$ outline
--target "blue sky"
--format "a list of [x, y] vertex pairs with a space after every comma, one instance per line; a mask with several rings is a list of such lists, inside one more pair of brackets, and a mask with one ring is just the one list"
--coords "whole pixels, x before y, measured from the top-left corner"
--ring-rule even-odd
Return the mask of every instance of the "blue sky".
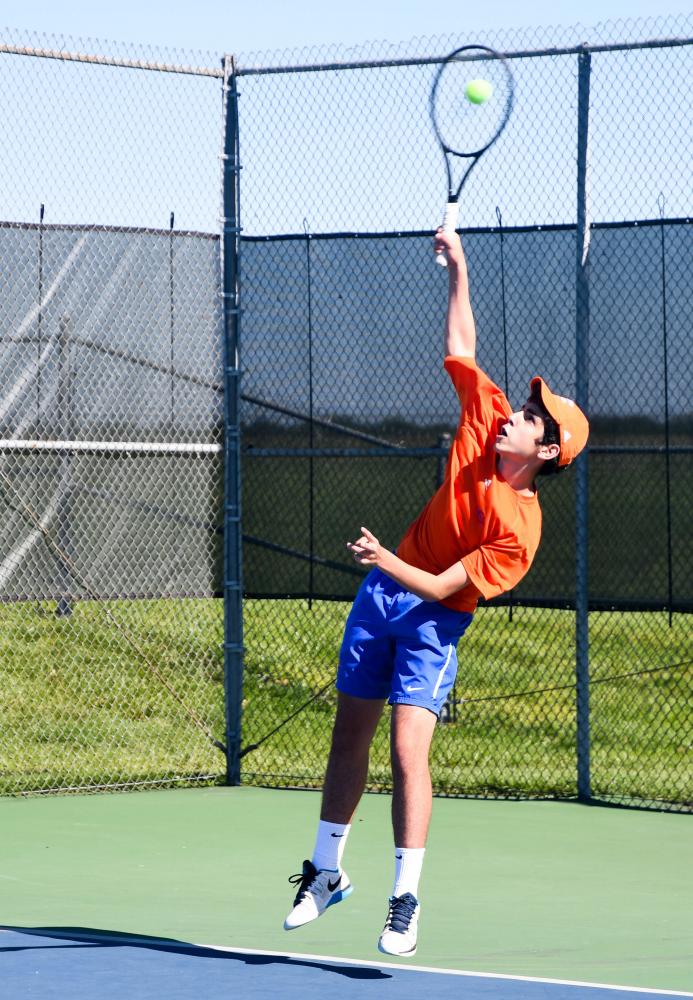
[[532, 0], [524, 4], [511, 0], [386, 0], [242, 0], [196, 0], [192, 3], [179, 0], [120, 0], [114, 3], [98, 3], [93, 0], [23, 0], [10, 13], [6, 7], [2, 20], [6, 26], [74, 37], [108, 39], [178, 48], [241, 53], [335, 43], [351, 45], [376, 40], [396, 42], [413, 38], [520, 27], [584, 24], [589, 26], [602, 21], [693, 13], [693, 3], [687, 0], [587, 0]]
[[[218, 68], [221, 52], [238, 53], [241, 66], [286, 64], [411, 53], [439, 53], [466, 41], [529, 48], [624, 40], [693, 32], [693, 0], [668, 0], [664, 15], [656, 0], [535, 0], [525, 5], [507, 0], [319, 0], [124, 0], [106, 5], [84, 0], [23, 0], [3, 35], [19, 44]], [[35, 221], [39, 203], [46, 203], [47, 221], [162, 227], [174, 210], [177, 227], [215, 232], [218, 221], [218, 80], [140, 73], [5, 56], [3, 133], [5, 156], [0, 195], [0, 219]], [[244, 227], [246, 233], [318, 231], [426, 229], [441, 213], [442, 164], [429, 130], [427, 107], [430, 70], [395, 73], [387, 86], [366, 74], [317, 82], [308, 76], [244, 78], [241, 109]], [[690, 120], [690, 48], [600, 55], [593, 64], [593, 209], [597, 220], [656, 218], [658, 194], [664, 193], [667, 215], [688, 213], [686, 121]], [[511, 127], [466, 188], [465, 225], [496, 225], [495, 207], [501, 206], [505, 225], [563, 223], [574, 218], [575, 56], [515, 64], [517, 100]], [[669, 80], [668, 100], [663, 105], [658, 81]], [[393, 160], [387, 142], [400, 150]], [[281, 53], [265, 62], [263, 53]]]

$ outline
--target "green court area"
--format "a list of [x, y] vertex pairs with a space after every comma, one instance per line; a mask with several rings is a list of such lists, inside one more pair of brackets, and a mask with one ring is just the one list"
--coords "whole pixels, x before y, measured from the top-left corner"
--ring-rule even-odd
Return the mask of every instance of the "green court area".
[[[156, 936], [203, 944], [377, 961], [376, 945], [391, 888], [392, 858], [388, 795], [366, 795], [359, 808], [344, 860], [355, 892], [315, 923], [288, 934], [281, 927], [294, 891], [287, 881], [311, 852], [319, 801], [317, 793], [245, 788], [211, 788], [107, 795], [0, 799], [2, 924], [9, 927], [81, 929]], [[417, 965], [675, 990], [692, 990], [693, 890], [693, 845], [689, 817], [543, 802], [504, 802], [437, 799], [421, 887], [422, 915]]]

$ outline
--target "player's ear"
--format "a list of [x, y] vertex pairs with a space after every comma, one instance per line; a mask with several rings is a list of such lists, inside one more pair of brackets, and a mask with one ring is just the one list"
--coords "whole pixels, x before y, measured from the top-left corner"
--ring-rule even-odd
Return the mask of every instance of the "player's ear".
[[540, 445], [537, 453], [537, 457], [545, 461], [549, 461], [557, 457], [560, 452], [560, 446], [556, 442], [551, 444], [544, 444]]

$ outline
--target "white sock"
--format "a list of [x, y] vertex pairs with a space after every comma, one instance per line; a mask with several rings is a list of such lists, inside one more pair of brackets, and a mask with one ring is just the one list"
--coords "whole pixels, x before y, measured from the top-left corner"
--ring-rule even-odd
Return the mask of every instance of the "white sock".
[[398, 897], [406, 893], [410, 893], [418, 899], [418, 886], [421, 874], [425, 851], [425, 848], [399, 848], [395, 847], [395, 877], [392, 895]]
[[320, 820], [318, 827], [312, 861], [316, 869], [341, 870], [341, 862], [349, 832], [352, 824], [343, 825]]

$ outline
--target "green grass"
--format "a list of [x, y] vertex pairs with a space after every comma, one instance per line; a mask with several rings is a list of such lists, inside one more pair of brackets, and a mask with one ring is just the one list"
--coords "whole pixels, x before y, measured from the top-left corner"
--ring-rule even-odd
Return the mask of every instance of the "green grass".
[[[57, 618], [51, 602], [0, 605], [0, 654], [5, 702], [0, 750], [0, 790], [4, 792], [156, 781], [224, 774], [224, 759], [188, 716], [180, 701], [204, 719], [212, 731], [223, 738], [223, 700], [220, 602], [211, 601], [122, 601], [76, 603], [72, 616]], [[179, 698], [171, 694], [144, 659], [170, 683]], [[107, 609], [126, 633], [113, 626], [103, 610]], [[139, 654], [126, 635], [134, 637]]]
[[[122, 628], [113, 627], [98, 602], [78, 603], [70, 617], [57, 618], [51, 603], [0, 605], [0, 661], [3, 665], [3, 724], [0, 739], [0, 793], [144, 783], [217, 782], [224, 780], [225, 758], [190, 716], [192, 711], [219, 740], [224, 740], [222, 606], [217, 600], [108, 601], [105, 606]], [[459, 648], [460, 667], [451, 722], [438, 726], [432, 752], [432, 776], [437, 794], [575, 796], [574, 619], [570, 612], [524, 608], [481, 610]], [[597, 798], [691, 804], [690, 769], [690, 619], [656, 613], [593, 613], [590, 618], [592, 758], [593, 793]], [[262, 743], [243, 758], [244, 783], [320, 787], [329, 743], [335, 698], [332, 681], [347, 605], [338, 602], [246, 601], [244, 622], [246, 654], [243, 727], [243, 745]], [[387, 709], [373, 744], [369, 788], [389, 789]], [[323, 688], [327, 689], [273, 735], [263, 739]], [[124, 633], [135, 638], [140, 654]]]
[[[574, 618], [571, 612], [516, 608], [511, 621], [507, 609], [489, 608], [481, 610], [459, 647], [456, 720], [438, 727], [431, 754], [434, 786], [438, 794], [576, 796], [574, 661]], [[592, 613], [591, 618], [591, 697], [593, 794], [600, 798], [690, 802], [690, 739], [686, 720], [691, 671], [689, 644], [690, 620], [677, 615], [670, 630], [666, 615], [650, 613]], [[243, 733], [247, 744], [258, 740], [332, 678], [346, 606], [316, 601], [311, 609], [299, 602], [253, 601], [246, 606], [246, 675]], [[264, 784], [320, 786], [329, 740], [335, 694], [330, 688], [308, 709], [245, 759], [245, 779]], [[371, 757], [370, 788], [389, 787], [387, 712], [376, 735]], [[644, 670], [656, 671], [619, 679], [607, 679]], [[674, 666], [688, 660], [688, 667]]]

